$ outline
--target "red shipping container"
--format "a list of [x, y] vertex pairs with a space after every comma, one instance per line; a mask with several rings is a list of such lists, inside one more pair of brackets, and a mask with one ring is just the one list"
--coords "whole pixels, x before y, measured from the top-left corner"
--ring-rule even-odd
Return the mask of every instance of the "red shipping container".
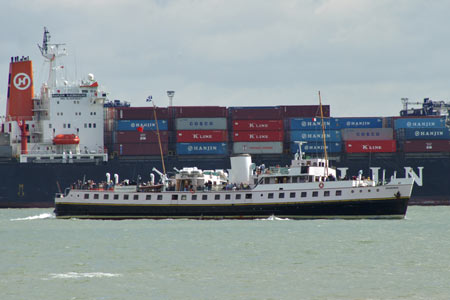
[[349, 153], [384, 153], [388, 152], [390, 153], [396, 151], [396, 140], [374, 140], [358, 141], [352, 140], [354, 141], [346, 141], [345, 144], [346, 152]]
[[177, 138], [177, 142], [180, 143], [205, 142], [224, 142], [228, 140], [227, 134], [227, 130], [181, 130], [176, 132]]
[[283, 141], [283, 131], [238, 131], [233, 133], [233, 141], [240, 142], [270, 142]]
[[[114, 152], [121, 156], [144, 156], [148, 155], [152, 156], [161, 155], [159, 144], [158, 143], [154, 144], [142, 144], [136, 143], [138, 144], [114, 144], [113, 149]], [[164, 155], [168, 153], [168, 144], [166, 143], [161, 145]]]
[[263, 107], [259, 108], [245, 107], [230, 107], [231, 118], [234, 120], [281, 120], [283, 115], [282, 116], [282, 111], [280, 107]]
[[[116, 119], [123, 120], [154, 120], [154, 107], [121, 107], [116, 109]], [[156, 107], [156, 115], [158, 120], [169, 119], [169, 112], [168, 108], [164, 108]]]
[[233, 120], [232, 123], [233, 131], [266, 131], [279, 130], [283, 130], [283, 121], [281, 120]]
[[[320, 112], [320, 106], [318, 105], [293, 105], [291, 106], [280, 106], [282, 110], [284, 118], [288, 118], [309, 117], [320, 117], [321, 113]], [[323, 115], [325, 117], [330, 117], [330, 106], [328, 105], [322, 105]]]
[[406, 152], [450, 152], [450, 141], [448, 140], [408, 140], [403, 142], [403, 151]]
[[219, 106], [178, 106], [172, 108], [175, 112], [175, 118], [218, 118], [227, 117], [227, 108]]
[[[158, 137], [156, 131], [145, 131], [141, 132], [137, 131], [119, 131], [115, 132], [115, 142], [118, 144], [126, 144], [133, 143], [150, 144], [154, 143], [158, 144]], [[168, 143], [168, 131], [159, 131], [161, 143]]]

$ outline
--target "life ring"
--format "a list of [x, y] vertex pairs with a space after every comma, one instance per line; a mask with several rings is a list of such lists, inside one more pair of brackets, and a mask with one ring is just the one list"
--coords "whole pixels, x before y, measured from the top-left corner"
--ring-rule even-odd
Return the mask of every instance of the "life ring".
[[324, 183], [322, 182], [319, 183], [319, 187], [321, 190], [324, 186]]

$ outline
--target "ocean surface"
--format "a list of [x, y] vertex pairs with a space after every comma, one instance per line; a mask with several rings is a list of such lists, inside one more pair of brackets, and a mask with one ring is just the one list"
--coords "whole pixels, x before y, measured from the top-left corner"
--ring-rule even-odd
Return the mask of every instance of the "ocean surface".
[[450, 207], [409, 207], [406, 220], [318, 220], [302, 221], [275, 219], [244, 221], [234, 220], [212, 221], [182, 220], [126, 220], [120, 221], [56, 220], [51, 209], [0, 209], [0, 300], [23, 299], [94, 299], [98, 300], [127, 299], [386, 299], [450, 299]]

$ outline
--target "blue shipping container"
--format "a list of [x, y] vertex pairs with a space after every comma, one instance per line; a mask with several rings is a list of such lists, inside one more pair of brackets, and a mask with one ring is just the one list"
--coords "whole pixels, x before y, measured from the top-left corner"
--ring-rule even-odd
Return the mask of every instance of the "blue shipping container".
[[[296, 130], [294, 131], [290, 131], [290, 135], [291, 141], [304, 141], [308, 142], [321, 141], [323, 140], [323, 136], [322, 131], [318, 130], [313, 131], [301, 130]], [[325, 131], [325, 136], [327, 143], [328, 141], [333, 142], [337, 142], [341, 141], [341, 132], [338, 130], [329, 130]]]
[[436, 139], [443, 140], [450, 139], [450, 128], [438, 128], [434, 129], [430, 128], [420, 128], [416, 129], [410, 128], [404, 128], [406, 129], [401, 129], [397, 131], [397, 135], [398, 139], [409, 140], [418, 140], [416, 139], [425, 140], [438, 140]]
[[[144, 131], [152, 130], [156, 130], [156, 122], [153, 120], [118, 120], [117, 123], [116, 130], [119, 131], [133, 131], [137, 130], [138, 127], [142, 127]], [[158, 126], [159, 130], [168, 130], [168, 124], [167, 120], [158, 120]]]
[[445, 119], [443, 118], [399, 118], [394, 120], [394, 128], [396, 129], [409, 128], [441, 128], [445, 127]]
[[342, 129], [349, 128], [382, 128], [383, 126], [382, 118], [336, 118], [337, 127]]
[[223, 155], [228, 154], [228, 150], [227, 143], [176, 143], [176, 150], [178, 155]]
[[[303, 144], [302, 147], [302, 151], [305, 153], [311, 154], [313, 153], [322, 154], [324, 153], [324, 149], [323, 142], [308, 142], [310, 143]], [[328, 153], [338, 153], [342, 151], [342, 146], [341, 142], [327, 142], [326, 144]], [[291, 153], [296, 153], [298, 149], [298, 144], [294, 143], [291, 143]]]
[[[321, 130], [322, 128], [322, 122], [320, 118], [291, 118], [290, 121], [290, 129], [293, 130]], [[324, 118], [324, 124], [326, 129], [338, 129], [337, 119], [335, 118]]]

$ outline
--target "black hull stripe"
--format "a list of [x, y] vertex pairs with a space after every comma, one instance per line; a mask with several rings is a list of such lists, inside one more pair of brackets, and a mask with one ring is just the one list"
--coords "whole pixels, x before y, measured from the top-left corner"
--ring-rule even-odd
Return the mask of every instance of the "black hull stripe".
[[144, 218], [162, 219], [173, 218], [214, 219], [232, 218], [233, 219], [245, 219], [266, 218], [272, 216], [291, 218], [295, 219], [302, 218], [310, 219], [317, 218], [395, 218], [403, 217], [406, 213], [409, 198], [403, 198], [401, 199], [390, 199], [370, 201], [353, 201], [325, 203], [297, 203], [269, 205], [229, 205], [225, 206], [209, 205], [194, 206], [164, 205], [157, 206], [153, 205], [126, 205], [95, 205], [69, 204], [57, 203], [55, 207], [55, 213], [58, 218], [90, 218], [111, 219]]

